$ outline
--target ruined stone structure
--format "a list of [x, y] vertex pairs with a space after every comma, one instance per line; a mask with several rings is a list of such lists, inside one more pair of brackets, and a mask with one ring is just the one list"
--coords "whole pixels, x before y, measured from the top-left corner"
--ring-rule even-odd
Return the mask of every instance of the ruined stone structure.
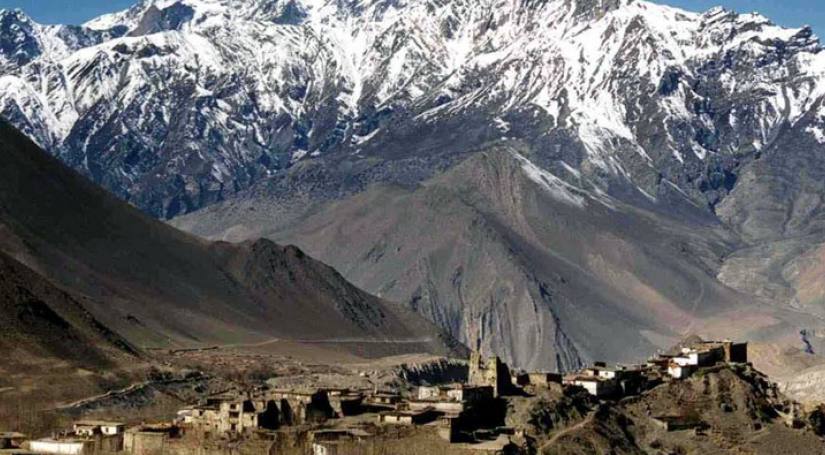
[[258, 429], [277, 429], [281, 422], [281, 412], [277, 404], [273, 400], [233, 399], [226, 397], [208, 399], [206, 403], [195, 407], [191, 411], [184, 419], [184, 423], [205, 436], [231, 433], [239, 434]]
[[469, 365], [468, 384], [474, 386], [492, 386], [495, 397], [508, 394], [512, 390], [511, 374], [507, 365], [496, 356], [485, 358], [479, 351], [474, 351], [471, 355]]
[[280, 415], [280, 422], [284, 425], [299, 425], [310, 422], [322, 422], [334, 416], [335, 412], [330, 402], [329, 396], [326, 391], [320, 391], [304, 392], [285, 390], [277, 390], [266, 393], [267, 398], [277, 405]]
[[311, 422], [318, 423], [334, 416], [335, 412], [325, 391], [304, 392], [280, 390], [266, 392], [255, 397], [248, 396], [244, 398], [230, 397], [212, 397], [202, 404], [182, 413], [185, 425], [205, 436], [231, 434], [242, 434], [257, 430], [275, 430], [282, 426], [300, 425]]
[[360, 413], [364, 399], [363, 393], [351, 391], [347, 389], [326, 389], [329, 403], [333, 410], [336, 417], [343, 417]]

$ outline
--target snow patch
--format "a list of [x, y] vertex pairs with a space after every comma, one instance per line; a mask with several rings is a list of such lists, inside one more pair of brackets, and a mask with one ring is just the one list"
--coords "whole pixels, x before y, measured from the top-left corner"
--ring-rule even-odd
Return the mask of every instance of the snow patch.
[[512, 152], [514, 157], [520, 162], [522, 169], [527, 177], [539, 185], [544, 189], [555, 199], [559, 201], [575, 207], [583, 208], [587, 205], [585, 199], [580, 193], [582, 191], [566, 182], [549, 172], [538, 167], [522, 155], [516, 152]]

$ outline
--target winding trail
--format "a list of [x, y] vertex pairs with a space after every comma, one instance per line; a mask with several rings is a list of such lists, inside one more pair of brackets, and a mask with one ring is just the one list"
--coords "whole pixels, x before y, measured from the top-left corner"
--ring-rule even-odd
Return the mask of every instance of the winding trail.
[[591, 411], [582, 421], [572, 426], [566, 428], [553, 435], [541, 448], [543, 454], [545, 449], [554, 445], [563, 437], [581, 429], [593, 421], [595, 415], [595, 411]]

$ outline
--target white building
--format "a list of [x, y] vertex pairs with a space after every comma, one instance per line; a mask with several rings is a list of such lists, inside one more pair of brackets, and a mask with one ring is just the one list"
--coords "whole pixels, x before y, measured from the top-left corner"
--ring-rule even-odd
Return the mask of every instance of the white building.
[[418, 392], [417, 396], [419, 400], [424, 400], [437, 399], [441, 398], [442, 392], [442, 387], [430, 387], [422, 386], [418, 388]]
[[588, 391], [591, 395], [598, 397], [610, 396], [616, 393], [618, 386], [615, 380], [594, 376], [579, 376], [577, 377], [564, 380], [565, 384], [577, 386], [581, 387]]
[[79, 436], [93, 436], [96, 434], [102, 434], [108, 436], [114, 436], [123, 433], [125, 430], [125, 424], [119, 422], [88, 420], [82, 420], [74, 423], [74, 432]]
[[617, 376], [617, 370], [611, 369], [599, 369], [598, 372], [598, 377], [606, 379], [615, 379]]
[[65, 455], [86, 455], [91, 454], [94, 450], [94, 442], [89, 440], [73, 439], [57, 440], [49, 438], [29, 441], [29, 449], [33, 452], [44, 454]]
[[668, 367], [668, 374], [672, 377], [676, 379], [683, 379], [689, 377], [697, 367], [694, 365], [683, 365], [678, 363], [674, 361]]

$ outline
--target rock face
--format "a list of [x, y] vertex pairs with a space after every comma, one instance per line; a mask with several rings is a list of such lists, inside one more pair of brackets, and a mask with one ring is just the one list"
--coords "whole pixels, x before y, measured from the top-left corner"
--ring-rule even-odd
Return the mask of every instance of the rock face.
[[151, 0], [76, 28], [40, 26], [18, 12], [3, 12], [4, 36], [20, 36], [1, 46], [0, 112], [49, 151], [129, 202], [162, 219], [206, 208], [174, 222], [199, 234], [221, 239], [246, 240], [262, 235], [294, 243], [329, 263], [365, 289], [409, 306], [469, 344], [483, 346], [517, 367], [566, 369], [590, 359], [632, 359], [701, 328], [704, 335], [782, 337], [822, 323], [809, 315], [821, 313], [820, 256], [825, 138], [825, 55], [810, 29], [783, 29], [757, 13], [740, 15], [718, 8], [700, 15], [643, 1], [378, 0], [362, 2], [315, 0]]

